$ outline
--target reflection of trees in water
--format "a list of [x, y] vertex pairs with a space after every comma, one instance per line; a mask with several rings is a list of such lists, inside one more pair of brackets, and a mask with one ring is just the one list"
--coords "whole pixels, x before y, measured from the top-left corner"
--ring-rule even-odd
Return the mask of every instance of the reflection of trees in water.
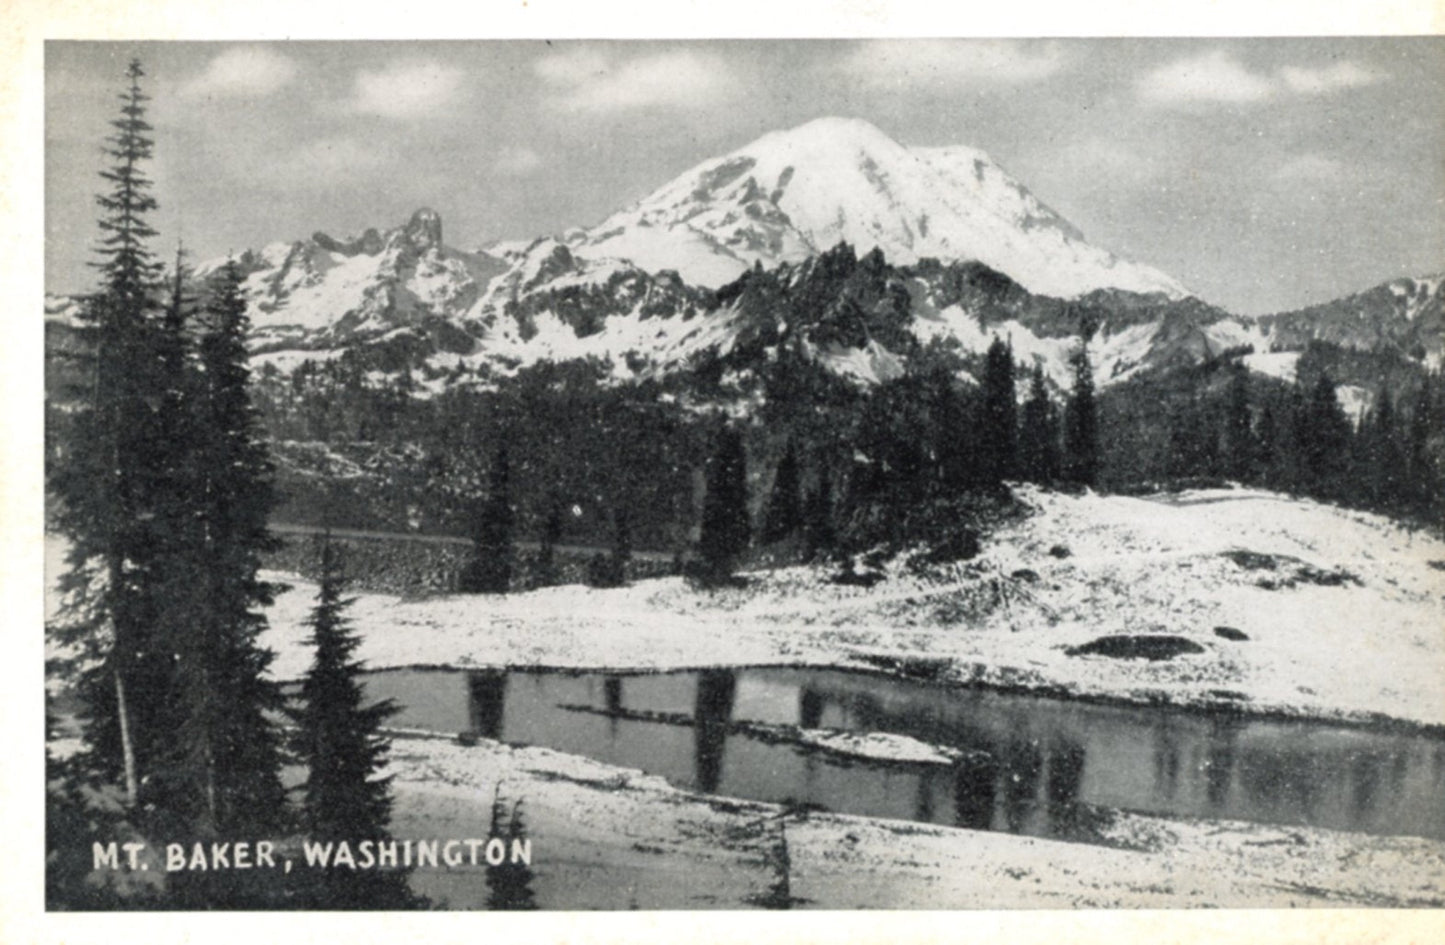
[[1351, 801], [1350, 808], [1356, 824], [1363, 822], [1376, 809], [1382, 771], [1385, 767], [1385, 759], [1382, 753], [1358, 751], [1353, 753], [1350, 765]]
[[1073, 740], [1060, 736], [1050, 742], [1046, 760], [1047, 768], [1046, 791], [1048, 803], [1047, 809], [1052, 833], [1065, 836], [1072, 831], [1077, 822], [1078, 803], [1081, 791], [1086, 755], [1084, 747]]
[[503, 670], [476, 670], [468, 673], [469, 715], [472, 721], [472, 727], [480, 736], [491, 739], [500, 739], [502, 735], [506, 691], [508, 678]]
[[610, 734], [615, 737], [619, 723], [619, 716], [623, 708], [623, 681], [621, 676], [609, 675], [604, 678], [604, 694], [605, 706], [608, 717]]
[[710, 669], [698, 672], [694, 715], [695, 761], [695, 776], [698, 788], [706, 792], [715, 792], [721, 780], [723, 753], [736, 694], [736, 673], [727, 669]]
[[815, 729], [821, 727], [823, 713], [825, 702], [823, 695], [815, 689], [809, 686], [805, 686], [800, 689], [799, 700], [799, 724], [801, 728]]
[[1263, 811], [1285, 811], [1290, 821], [1314, 822], [1323, 792], [1340, 772], [1330, 772], [1320, 756], [1304, 752], [1288, 751], [1276, 745], [1268, 749], [1243, 753], [1236, 768], [1240, 787], [1245, 796]]
[[930, 768], [919, 772], [916, 779], [916, 788], [914, 810], [914, 819], [921, 822], [928, 823], [932, 822], [934, 813], [932, 792], [934, 771]]
[[1239, 721], [1230, 717], [1216, 716], [1212, 721], [1206, 750], [1205, 777], [1206, 795], [1211, 812], [1217, 812], [1225, 806], [1228, 800], [1235, 766], [1236, 742], [1240, 727]]
[[954, 768], [954, 790], [955, 826], [982, 830], [991, 829], [996, 791], [996, 782], [999, 770], [997, 764], [991, 757], [982, 755], [970, 755], [961, 760]]
[[1172, 800], [1177, 796], [1179, 775], [1181, 766], [1180, 759], [1179, 733], [1170, 723], [1170, 719], [1164, 717], [1153, 729], [1154, 741], [1153, 762], [1155, 791], [1158, 795]]
[[1003, 771], [1004, 816], [1009, 830], [1013, 832], [1021, 832], [1025, 820], [1034, 806], [1037, 797], [1043, 766], [1043, 755], [1036, 740], [1025, 740], [1021, 739], [1009, 743], [1004, 752]]

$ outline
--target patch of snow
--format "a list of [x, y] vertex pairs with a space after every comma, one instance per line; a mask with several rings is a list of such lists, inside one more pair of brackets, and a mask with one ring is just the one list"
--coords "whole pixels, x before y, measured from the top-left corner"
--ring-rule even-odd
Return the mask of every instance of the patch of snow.
[[904, 735], [882, 732], [859, 733], [834, 730], [802, 729], [798, 731], [798, 741], [802, 744], [820, 748], [833, 753], [871, 760], [903, 763], [951, 765], [965, 754], [959, 749], [927, 743]]
[[1243, 363], [1251, 371], [1291, 383], [1296, 380], [1296, 368], [1300, 356], [1300, 352], [1256, 352], [1244, 356]]

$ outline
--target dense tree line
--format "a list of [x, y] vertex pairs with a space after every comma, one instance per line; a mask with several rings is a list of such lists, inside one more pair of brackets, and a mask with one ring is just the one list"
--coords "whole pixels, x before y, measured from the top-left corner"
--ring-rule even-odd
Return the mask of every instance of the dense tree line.
[[1300, 360], [1296, 380], [1286, 381], [1252, 374], [1236, 357], [1215, 361], [1178, 373], [1167, 385], [1156, 382], [1148, 398], [1126, 387], [1110, 399], [1111, 437], [1118, 441], [1105, 457], [1109, 485], [1120, 488], [1173, 481], [1234, 481], [1437, 523], [1442, 515], [1441, 419], [1445, 414], [1437, 377], [1422, 373], [1378, 386], [1352, 417], [1344, 407], [1342, 390], [1328, 370], [1308, 352]]

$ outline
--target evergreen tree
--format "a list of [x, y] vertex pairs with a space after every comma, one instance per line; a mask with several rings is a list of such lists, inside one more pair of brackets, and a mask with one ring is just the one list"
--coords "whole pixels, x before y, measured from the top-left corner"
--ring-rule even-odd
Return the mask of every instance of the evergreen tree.
[[626, 582], [626, 575], [631, 559], [631, 514], [626, 504], [616, 503], [613, 512], [613, 544], [609, 554], [596, 553], [588, 563], [588, 582], [591, 586], [605, 588], [624, 586]]
[[202, 620], [189, 636], [191, 645], [180, 651], [183, 678], [182, 697], [187, 713], [180, 739], [190, 753], [189, 768], [206, 803], [206, 822], [224, 837], [277, 829], [284, 824], [284, 791], [280, 783], [281, 735], [275, 720], [285, 705], [279, 684], [265, 675], [274, 654], [257, 643], [266, 621], [261, 609], [273, 602], [275, 587], [259, 578], [263, 555], [278, 545], [266, 525], [276, 501], [272, 463], [259, 437], [257, 416], [249, 398], [246, 336], [249, 326], [240, 268], [232, 261], [220, 271], [204, 313], [208, 321], [198, 344], [202, 382], [197, 410], [199, 435], [193, 445], [200, 487], [196, 502], [199, 540], [195, 579], [206, 595]]
[[1024, 406], [1021, 428], [1019, 434], [1019, 460], [1020, 474], [1029, 481], [1040, 483], [1053, 482], [1060, 474], [1057, 414], [1047, 389], [1042, 365], [1036, 365], [1031, 378], [1029, 397]]
[[1065, 443], [1064, 452], [1065, 474], [1068, 481], [1085, 486], [1093, 486], [1098, 474], [1099, 459], [1097, 407], [1095, 401], [1093, 375], [1086, 341], [1082, 343], [1072, 359], [1075, 377], [1074, 386], [1065, 414]]
[[1230, 380], [1223, 435], [1223, 465], [1225, 473], [1236, 480], [1245, 481], [1251, 478], [1259, 449], [1254, 439], [1251, 420], [1248, 370], [1241, 364], [1235, 364]]
[[1176, 403], [1171, 414], [1169, 433], [1169, 452], [1166, 463], [1166, 473], [1172, 477], [1210, 476], [1218, 473], [1218, 432], [1208, 409], [1195, 392], [1191, 391], [1186, 397]]
[[532, 911], [538, 908], [532, 886], [534, 878], [532, 868], [523, 860], [514, 860], [512, 856], [515, 845], [526, 840], [526, 827], [519, 801], [507, 812], [499, 791], [494, 797], [491, 815], [490, 837], [502, 839], [506, 845], [507, 856], [500, 865], [489, 867], [486, 876], [488, 894], [487, 907], [493, 911]]
[[546, 586], [556, 583], [557, 578], [556, 555], [556, 545], [560, 542], [563, 532], [563, 508], [562, 499], [553, 493], [549, 498], [540, 536], [536, 581], [539, 586]]
[[1398, 428], [1394, 407], [1387, 388], [1382, 385], [1377, 396], [1377, 405], [1367, 431], [1362, 428], [1359, 439], [1364, 445], [1367, 463], [1366, 473], [1372, 500], [1377, 506], [1385, 508], [1398, 508], [1406, 498], [1407, 466], [1405, 452]]
[[1445, 474], [1431, 450], [1431, 438], [1438, 428], [1435, 422], [1436, 408], [1434, 401], [1434, 377], [1428, 374], [1422, 383], [1414, 402], [1409, 421], [1407, 444], [1408, 491], [1410, 504], [1422, 514], [1433, 515], [1439, 508], [1445, 492]]
[[967, 406], [950, 372], [940, 370], [931, 379], [932, 401], [931, 405], [933, 448], [936, 465], [936, 478], [943, 495], [957, 495], [976, 485], [979, 478], [979, 470], [975, 454], [970, 445], [970, 425]]
[[1351, 447], [1351, 425], [1337, 397], [1333, 380], [1326, 374], [1321, 374], [1306, 396], [1296, 420], [1296, 440], [1303, 488], [1312, 495], [1329, 498], [1337, 497], [1341, 491]]
[[819, 470], [816, 486], [808, 495], [804, 512], [804, 523], [807, 555], [811, 559], [831, 550], [836, 545], [836, 532], [834, 527], [833, 492], [827, 468]]
[[474, 518], [472, 559], [462, 576], [461, 590], [471, 593], [506, 593], [510, 588], [515, 552], [513, 540], [514, 510], [511, 498], [509, 451], [505, 440], [498, 446], [489, 475], [488, 491]]
[[1285, 488], [1287, 478], [1284, 471], [1285, 458], [1282, 454], [1282, 446], [1280, 428], [1275, 407], [1267, 402], [1261, 409], [1258, 425], [1254, 437], [1256, 451], [1254, 463], [1255, 477], [1271, 488], [1276, 489]]
[[705, 470], [706, 485], [699, 543], [700, 554], [712, 578], [723, 578], [730, 574], [737, 556], [747, 548], [751, 532], [748, 510], [746, 472], [746, 455], [741, 433], [730, 427], [724, 427], [718, 434], [716, 449]]
[[[361, 677], [365, 665], [353, 658], [360, 641], [345, 618], [344, 580], [338, 555], [328, 538], [320, 544], [321, 573], [318, 597], [307, 623], [312, 632], [305, 642], [315, 648], [315, 657], [301, 685], [299, 704], [290, 712], [295, 723], [294, 746], [308, 773], [302, 789], [302, 825], [311, 840], [326, 842], [388, 839], [392, 800], [390, 778], [376, 776], [385, 765], [390, 745], [380, 730], [399, 709], [390, 699], [365, 706]], [[413, 898], [407, 889], [405, 872], [322, 870], [309, 891], [313, 908], [387, 909], [413, 905]]]
[[145, 72], [134, 59], [126, 71], [128, 86], [105, 153], [112, 163], [100, 173], [111, 189], [96, 198], [102, 212], [97, 265], [103, 286], [82, 305], [80, 337], [92, 357], [87, 387], [71, 426], [73, 435], [49, 475], [58, 529], [69, 540], [68, 573], [60, 584], [76, 604], [68, 613], [62, 642], [83, 644], [94, 664], [81, 680], [91, 758], [100, 775], [123, 778], [129, 804], [135, 804], [141, 778], [152, 772], [175, 724], [170, 656], [154, 643], [158, 569], [154, 514], [157, 497], [156, 407], [161, 403], [162, 376], [157, 347], [158, 308], [154, 296], [159, 268], [146, 243], [155, 234], [145, 219], [157, 206], [144, 170], [153, 148], [140, 81]]
[[1014, 366], [1011, 346], [996, 338], [987, 350], [983, 383], [982, 417], [979, 426], [979, 449], [982, 479], [985, 484], [993, 485], [1015, 474], [1018, 447], [1017, 438], [1017, 412]]
[[778, 465], [766, 515], [762, 537], [765, 542], [775, 542], [794, 534], [802, 524], [802, 502], [800, 491], [798, 463], [793, 447], [790, 443]]

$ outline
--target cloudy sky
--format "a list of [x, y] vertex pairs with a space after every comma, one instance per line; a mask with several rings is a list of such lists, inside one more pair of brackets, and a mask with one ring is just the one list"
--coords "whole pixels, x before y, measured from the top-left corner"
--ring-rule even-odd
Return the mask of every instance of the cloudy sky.
[[969, 144], [984, 150], [1099, 245], [1166, 270], [1207, 299], [1242, 313], [1271, 311], [1326, 300], [1394, 277], [1445, 271], [1445, 37], [1348, 39], [558, 42], [47, 43], [46, 48], [46, 285], [51, 292], [88, 289], [102, 146], [130, 56], [144, 61], [156, 143], [157, 247], [169, 252], [179, 237], [201, 259], [270, 242], [399, 225], [423, 205], [442, 214], [447, 243], [464, 248], [591, 225], [704, 159], [733, 150], [765, 132], [830, 114], [865, 118], [905, 145]]

